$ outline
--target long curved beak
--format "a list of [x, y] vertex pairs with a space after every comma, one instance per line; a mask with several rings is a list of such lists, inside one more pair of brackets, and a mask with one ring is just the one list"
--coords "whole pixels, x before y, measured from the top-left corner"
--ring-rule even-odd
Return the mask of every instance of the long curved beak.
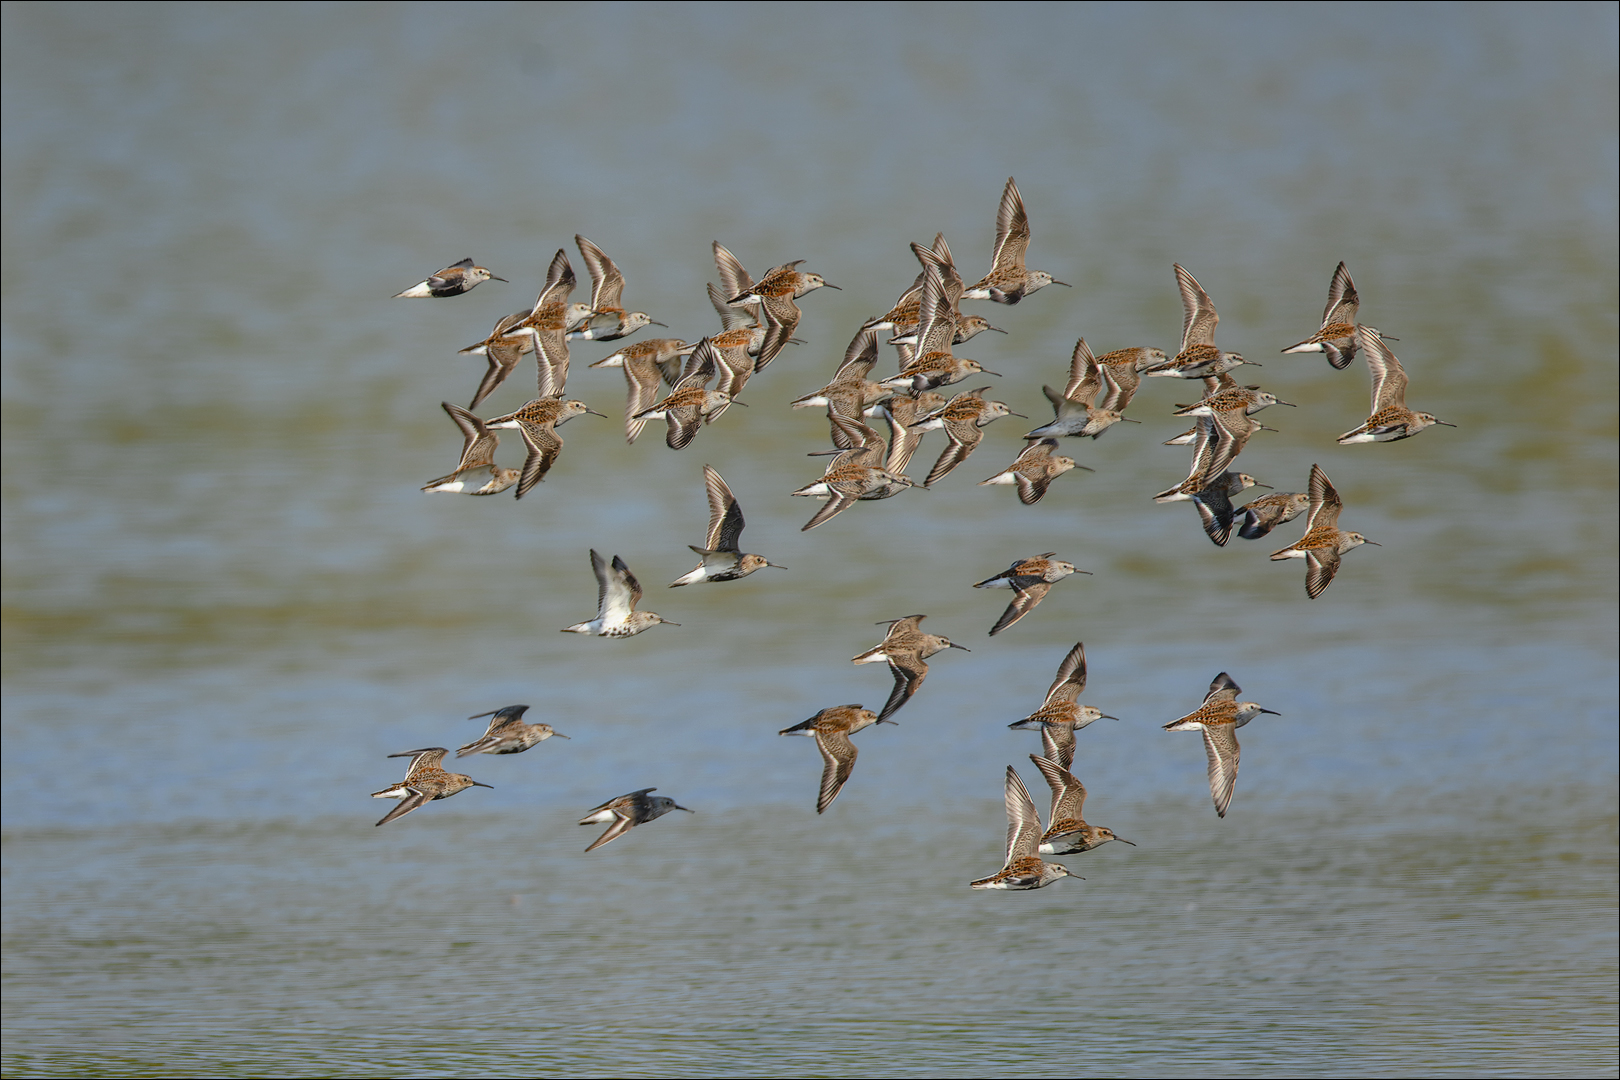
[[1120, 416], [1119, 420], [1123, 422], [1142, 423], [1141, 421], [1126, 417]]
[[1051, 283], [1054, 284], [1062, 285], [1066, 287], [1073, 287], [1067, 283], [1063, 282], [1053, 279]]
[[823, 281], [823, 287], [833, 288], [838, 291], [842, 291], [840, 287], [827, 282]]
[[1279, 399], [1274, 403], [1277, 404], [1282, 405], [1290, 407], [1297, 407], [1294, 403], [1290, 403]]
[[606, 414], [603, 414], [595, 410], [591, 409], [587, 407], [585, 410], [588, 414], [595, 415], [601, 417], [606, 418]]
[[1380, 543], [1369, 540], [1364, 539], [1364, 543], [1373, 545], [1374, 546], [1382, 546]]
[[1245, 360], [1245, 363], [1254, 366], [1265, 366], [1251, 360]]
[[1117, 841], [1126, 843], [1132, 846], [1137, 846], [1133, 842], [1121, 837], [1116, 834], [1113, 839]]
[[1260, 483], [1256, 482], [1254, 485], [1255, 487], [1264, 488], [1268, 490], [1275, 490], [1273, 486]]
[[559, 732], [553, 731], [553, 736], [571, 740], [571, 738]]
[[503, 282], [508, 282], [508, 279], [493, 275], [490, 275], [490, 280], [502, 281]]
[[1260, 712], [1264, 714], [1276, 715], [1280, 716], [1280, 713], [1272, 710], [1262, 708]]
[[771, 563], [767, 561], [765, 565], [771, 567], [787, 570], [788, 568], [779, 564]]
[[488, 788], [493, 790], [493, 786], [477, 782], [471, 782], [471, 786], [475, 786]]
[[992, 326], [987, 326], [986, 329], [991, 331], [998, 332], [1005, 334], [1009, 333], [1006, 330]]
[[971, 652], [971, 650], [965, 647], [958, 644], [952, 643], [948, 643], [949, 648], [959, 649], [963, 651], [967, 651]]
[[1119, 718], [1104, 714], [1099, 718], [1103, 718], [1112, 719], [1118, 721]]
[[1001, 377], [999, 373], [992, 371], [981, 369], [980, 373], [997, 377]]
[[1456, 429], [1457, 425], [1447, 422], [1436, 419], [1434, 422], [1437, 424], [1444, 426], [1450, 426]]
[[665, 324], [656, 320], [649, 320], [649, 324], [658, 326], [668, 328], [668, 324]]
[[1027, 415], [1009, 411], [1008, 415], [1026, 419], [1030, 418]]
[[695, 813], [695, 811], [675, 804], [672, 808], [682, 810], [688, 812]]
[[660, 617], [660, 622], [664, 624], [675, 626], [680, 626], [681, 624]]

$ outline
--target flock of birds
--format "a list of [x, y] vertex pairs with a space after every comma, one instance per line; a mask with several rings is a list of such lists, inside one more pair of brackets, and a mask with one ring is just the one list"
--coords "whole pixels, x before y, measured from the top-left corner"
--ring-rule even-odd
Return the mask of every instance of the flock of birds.
[[[991, 270], [972, 285], [961, 276], [943, 236], [911, 247], [921, 271], [888, 312], [861, 325], [829, 383], [790, 405], [825, 410], [832, 447], [822, 476], [791, 493], [823, 502], [802, 530], [816, 529], [852, 506], [936, 485], [973, 454], [993, 420], [1020, 415], [979, 388], [946, 395], [941, 390], [990, 371], [955, 350], [985, 330], [1006, 333], [960, 303], [982, 299], [1009, 307], [1058, 280], [1025, 264], [1031, 231], [1019, 187], [1009, 178], [999, 205]], [[1059, 476], [1083, 466], [1057, 452], [1064, 438], [1097, 438], [1122, 421], [1144, 378], [1202, 380], [1203, 396], [1174, 412], [1195, 425], [1167, 443], [1193, 447], [1189, 476], [1154, 500], [1193, 502], [1209, 540], [1224, 547], [1235, 525], [1243, 539], [1256, 539], [1307, 513], [1305, 535], [1269, 557], [1306, 560], [1306, 595], [1315, 600], [1331, 583], [1346, 552], [1374, 541], [1337, 525], [1343, 503], [1324, 471], [1312, 464], [1306, 492], [1274, 492], [1237, 506], [1233, 497], [1261, 483], [1232, 464], [1261, 425], [1253, 415], [1282, 401], [1255, 385], [1239, 385], [1230, 372], [1253, 361], [1216, 346], [1217, 309], [1191, 272], [1173, 266], [1185, 313], [1180, 351], [1130, 347], [1096, 355], [1082, 337], [1073, 350], [1065, 388], [1044, 387], [1055, 417], [1025, 434], [1026, 446], [1010, 465], [979, 484], [1015, 486], [1023, 504], [1037, 503]], [[571, 300], [577, 282], [565, 249], [556, 252], [535, 305], [499, 320], [488, 337], [460, 352], [485, 357], [488, 366], [468, 407], [442, 403], [465, 440], [455, 471], [424, 485], [423, 492], [494, 495], [515, 487], [519, 499], [544, 479], [564, 448], [557, 428], [576, 415], [604, 415], [566, 394], [571, 341], [617, 342], [658, 321], [623, 306], [624, 276], [602, 249], [578, 235], [574, 238], [592, 280], [589, 303]], [[712, 245], [720, 286], [707, 289], [722, 329], [695, 342], [656, 337], [620, 345], [591, 368], [620, 367], [626, 380], [625, 433], [632, 444], [650, 421], [664, 420], [668, 447], [681, 451], [737, 402], [749, 380], [797, 339], [801, 297], [831, 284], [794, 261], [752, 278], [729, 249]], [[1040, 730], [1043, 753], [1029, 755], [1053, 796], [1045, 829], [1028, 790], [1010, 765], [1004, 782], [1008, 827], [1003, 868], [973, 888], [1034, 889], [1071, 874], [1041, 855], [1076, 855], [1122, 837], [1082, 819], [1086, 789], [1071, 771], [1078, 730], [1106, 715], [1078, 701], [1087, 683], [1083, 642], [1065, 654], [1042, 706], [1010, 727]], [[1366, 423], [1338, 437], [1339, 444], [1400, 441], [1444, 420], [1406, 406], [1407, 375], [1379, 330], [1358, 322], [1359, 296], [1342, 261], [1333, 275], [1319, 330], [1282, 353], [1322, 353], [1335, 370], [1363, 355], [1372, 378], [1372, 411]], [[924, 614], [890, 620], [884, 640], [852, 661], [888, 664], [894, 686], [881, 712], [856, 704], [830, 707], [779, 734], [814, 737], [824, 762], [816, 812], [824, 813], [849, 779], [857, 754], [850, 736], [889, 719], [919, 690], [934, 654], [965, 647], [921, 630]], [[1200, 708], [1164, 728], [1202, 731], [1215, 810], [1226, 816], [1240, 760], [1236, 729], [1270, 709], [1239, 700], [1239, 686], [1223, 671], [1213, 680]], [[776, 564], [740, 548], [744, 519], [738, 500], [715, 468], [702, 469], [711, 518], [697, 567], [669, 586], [734, 581]], [[596, 617], [563, 630], [613, 639], [632, 636], [670, 620], [638, 608], [643, 590], [624, 560], [590, 551], [599, 602]], [[974, 587], [1010, 589], [1014, 598], [990, 631], [994, 637], [1028, 615], [1059, 580], [1084, 571], [1048, 552], [1018, 561]], [[448, 749], [433, 747], [391, 756], [411, 758], [405, 779], [373, 795], [400, 801], [377, 825], [481, 783], [442, 768]], [[648, 788], [605, 801], [579, 823], [609, 825], [587, 852], [682, 806]], [[529, 706], [515, 705], [473, 718], [491, 717], [484, 736], [459, 748], [457, 755], [522, 753], [559, 732], [521, 719]], [[530, 353], [538, 365], [538, 394], [520, 409], [487, 419], [473, 413]], [[404, 298], [451, 298], [500, 277], [466, 258], [396, 296]], [[905, 472], [924, 435], [938, 429], [947, 441], [921, 484]], [[498, 430], [518, 430], [528, 452], [520, 470], [497, 465]], [[898, 353], [896, 375], [874, 380], [884, 330]]]

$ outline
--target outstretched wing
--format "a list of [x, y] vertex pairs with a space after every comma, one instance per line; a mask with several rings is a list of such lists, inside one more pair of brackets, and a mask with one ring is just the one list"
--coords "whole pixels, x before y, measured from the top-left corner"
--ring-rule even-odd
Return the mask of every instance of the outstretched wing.
[[1219, 318], [1211, 299], [1191, 274], [1178, 264], [1173, 265], [1184, 309], [1184, 330], [1181, 349], [1185, 351], [1191, 346], [1213, 344], [1214, 334]]
[[1051, 685], [1045, 700], [1044, 706], [1049, 706], [1058, 702], [1073, 703], [1084, 690], [1087, 679], [1087, 672], [1085, 654], [1083, 643], [1077, 642], [1060, 664], [1054, 681]]
[[722, 551], [736, 551], [745, 522], [738, 502], [726, 483], [710, 465], [704, 465], [704, 476], [710, 511], [710, 516], [706, 543], [707, 549]]
[[815, 735], [816, 742], [824, 761], [824, 768], [817, 800], [817, 814], [823, 813], [837, 796], [851, 775], [857, 752], [847, 733], [838, 731], [830, 732], [817, 731]]
[[1042, 829], [1036, 808], [1025, 786], [1013, 767], [1008, 765], [1006, 774], [1005, 795], [1005, 805], [1008, 818], [1008, 826], [1005, 862], [1009, 865], [1016, 859], [1037, 855]]
[[1208, 760], [1208, 776], [1215, 807], [1219, 816], [1224, 817], [1231, 800], [1239, 763], [1240, 749], [1233, 725], [1227, 724], [1203, 726], [1204, 743]]

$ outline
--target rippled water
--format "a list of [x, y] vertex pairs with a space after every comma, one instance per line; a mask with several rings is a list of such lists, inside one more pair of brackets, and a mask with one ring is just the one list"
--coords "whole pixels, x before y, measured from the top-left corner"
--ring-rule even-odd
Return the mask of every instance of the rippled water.
[[[1617, 729], [1615, 719], [1616, 151], [1614, 11], [1034, 9], [1010, 19], [899, 6], [845, 19], [645, 8], [70, 8], [12, 4], [4, 10], [4, 1058], [7, 1075], [571, 1073], [975, 1075], [1007, 1064], [1035, 1074], [1614, 1073]], [[1263, 363], [1254, 377], [1299, 409], [1270, 409], [1242, 467], [1286, 489], [1320, 461], [1346, 499], [1345, 524], [1373, 537], [1316, 603], [1264, 542], [1209, 546], [1188, 509], [1147, 499], [1184, 476], [1185, 450], [1161, 448], [1186, 387], [1145, 386], [1126, 426], [1071, 453], [1098, 471], [1062, 477], [1038, 507], [974, 485], [1015, 454], [1024, 422], [1004, 419], [948, 480], [800, 533], [825, 422], [784, 406], [826, 379], [852, 330], [912, 280], [906, 243], [944, 229], [965, 272], [987, 258], [996, 194], [1016, 174], [1035, 228], [1031, 262], [1070, 283], [989, 316], [1007, 330], [962, 350], [1003, 374], [993, 394], [1038, 417], [1074, 345], [1176, 344], [1175, 260], [1197, 273], [1222, 312], [1221, 342]], [[621, 377], [584, 368], [612, 346], [577, 345], [571, 390], [613, 418], [571, 421], [557, 469], [523, 502], [422, 497], [457, 447], [436, 402], [470, 397], [482, 364], [453, 354], [531, 296], [552, 253], [579, 231], [603, 245], [630, 276], [627, 297], [691, 340], [711, 326], [709, 241], [725, 241], [752, 270], [797, 257], [841, 287], [807, 296], [800, 345], [750, 383], [747, 399], [682, 453], [620, 439]], [[1013, 896], [966, 889], [1000, 862], [1002, 771], [1038, 745], [1004, 726], [1032, 709], [1076, 639], [1090, 656], [1089, 701], [1118, 717], [1081, 734], [1088, 816], [1134, 840], [1067, 861], [1086, 880]], [[877, 641], [875, 622], [916, 611], [974, 652], [942, 654], [899, 726], [863, 732], [856, 775], [826, 816], [813, 814], [817, 754], [774, 733], [832, 703], [882, 700], [888, 674], [846, 660]], [[1413, 376], [1412, 402], [1458, 424], [1394, 446], [1336, 447], [1366, 415], [1365, 372], [1274, 352], [1311, 331], [1339, 258]], [[464, 766], [491, 785], [374, 830], [392, 751], [472, 739], [470, 714], [524, 700], [573, 740]], [[1277, 716], [1250, 724], [1232, 813], [1212, 815], [1197, 738], [1160, 733], [1224, 668]], [[667, 591], [703, 531], [702, 463], [721, 470], [748, 511], [747, 546], [791, 568], [728, 585]], [[615, 644], [556, 633], [593, 610], [588, 548], [623, 554], [674, 627]], [[967, 588], [1021, 556], [1054, 549], [1086, 570], [1005, 635], [985, 638], [1006, 597]], [[611, 795], [653, 784], [690, 807], [585, 857], [577, 816]], [[447, 302], [384, 298], [464, 254], [513, 279]], [[522, 404], [529, 360], [484, 411]]]

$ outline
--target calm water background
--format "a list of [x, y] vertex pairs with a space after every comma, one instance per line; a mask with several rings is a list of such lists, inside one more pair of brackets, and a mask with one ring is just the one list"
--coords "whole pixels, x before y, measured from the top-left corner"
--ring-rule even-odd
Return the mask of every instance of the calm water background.
[[[1613, 6], [1023, 9], [993, 16], [918, 6], [758, 15], [652, 7], [120, 7], [8, 4], [4, 9], [4, 1058], [7, 1074], [641, 1074], [1135, 1074], [1614, 1074], [1616, 1045], [1616, 18]], [[1185, 476], [1186, 451], [1161, 447], [1191, 386], [1146, 385], [1128, 427], [1072, 452], [1097, 472], [1066, 475], [1036, 508], [974, 484], [1016, 454], [1023, 421], [999, 421], [975, 457], [932, 492], [860, 507], [801, 535], [824, 421], [784, 406], [826, 380], [859, 320], [884, 308], [916, 273], [905, 244], [945, 231], [966, 274], [986, 268], [997, 195], [1017, 175], [1035, 229], [1031, 263], [1073, 284], [988, 313], [1004, 328], [963, 350], [1004, 375], [994, 393], [1036, 417], [1080, 333], [1100, 349], [1178, 341], [1173, 260], [1197, 273], [1222, 311], [1221, 342], [1267, 365], [1255, 375], [1299, 410], [1271, 409], [1242, 467], [1286, 490], [1320, 461], [1346, 499], [1345, 523], [1385, 545], [1356, 551], [1321, 601], [1303, 597], [1303, 567], [1264, 559], [1278, 543], [1207, 544], [1190, 509], [1147, 499]], [[570, 390], [614, 418], [574, 420], [554, 473], [526, 500], [423, 498], [416, 487], [452, 466], [458, 441], [436, 403], [470, 398], [483, 362], [453, 353], [534, 295], [551, 254], [581, 231], [625, 268], [629, 299], [690, 340], [712, 329], [710, 240], [726, 242], [753, 271], [796, 257], [843, 288], [806, 297], [801, 337], [690, 450], [620, 438], [621, 376], [584, 369], [613, 346], [578, 345]], [[1086, 640], [1091, 702], [1124, 719], [1085, 731], [1076, 769], [1092, 792], [1087, 814], [1134, 840], [1068, 862], [1088, 880], [1024, 895], [968, 891], [1001, 858], [1001, 772], [1037, 746], [1004, 726], [1036, 706], [1063, 652]], [[854, 781], [818, 819], [814, 749], [774, 733], [832, 703], [882, 700], [888, 674], [846, 662], [878, 639], [872, 622], [918, 611], [974, 652], [945, 654], [897, 727], [865, 732]], [[1366, 373], [1276, 351], [1311, 332], [1340, 258], [1413, 377], [1413, 403], [1458, 424], [1394, 446], [1335, 446], [1367, 413]], [[465, 768], [491, 785], [377, 831], [369, 793], [398, 776], [386, 753], [472, 739], [470, 715], [517, 700], [574, 738]], [[1157, 728], [1191, 709], [1220, 669], [1280, 716], [1252, 725], [1231, 816], [1212, 815], [1198, 739]], [[749, 514], [748, 547], [790, 567], [734, 584], [668, 592], [703, 530], [702, 462], [728, 478]], [[624, 556], [675, 628], [608, 643], [555, 632], [592, 613], [589, 547]], [[1054, 548], [1087, 570], [1006, 635], [984, 637], [1005, 600], [966, 587], [1019, 557]], [[692, 807], [584, 858], [586, 807], [648, 784]], [[387, 296], [465, 254], [511, 279], [450, 301], [392, 302]], [[528, 360], [483, 411], [516, 408], [533, 374]]]

